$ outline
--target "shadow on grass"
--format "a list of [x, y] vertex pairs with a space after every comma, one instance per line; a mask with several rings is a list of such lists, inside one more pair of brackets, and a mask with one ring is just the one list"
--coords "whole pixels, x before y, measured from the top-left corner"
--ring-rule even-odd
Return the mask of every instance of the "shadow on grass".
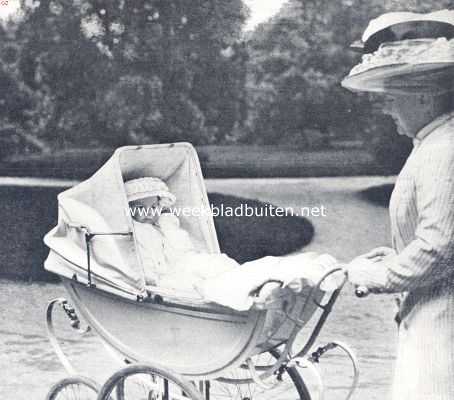
[[359, 192], [360, 198], [367, 201], [380, 206], [384, 207], [388, 207], [391, 195], [394, 188], [394, 184], [385, 184], [368, 188]]
[[33, 280], [56, 280], [53, 275], [44, 271], [43, 262], [47, 255], [48, 251], [42, 240], [43, 236], [57, 223], [57, 193], [62, 192], [60, 188], [0, 186], [0, 219], [3, 225], [0, 246], [0, 272], [2, 276]]
[[272, 205], [255, 200], [216, 193], [212, 193], [208, 195], [211, 204], [218, 207], [224, 205], [224, 210], [228, 207], [234, 208], [243, 205], [257, 210], [255, 217], [242, 216], [219, 216], [214, 218], [216, 230], [222, 251], [240, 263], [266, 256], [281, 256], [300, 249], [311, 241], [314, 234], [313, 224], [305, 218], [296, 216], [285, 216], [279, 217], [266, 215]]
[[[42, 238], [57, 223], [57, 194], [63, 190], [59, 188], [16, 187], [0, 186], [0, 216], [3, 226], [0, 244], [0, 276], [30, 280], [37, 280], [56, 281], [55, 276], [43, 270], [43, 263], [49, 251], [43, 243]], [[215, 223], [222, 250], [238, 261], [243, 262], [268, 255], [282, 255], [297, 250], [309, 242], [313, 235], [313, 228], [311, 223], [304, 218], [292, 217], [216, 217]], [[253, 200], [213, 193], [208, 196], [214, 206], [235, 207], [241, 204], [247, 204], [252, 207], [269, 207], [270, 205]]]

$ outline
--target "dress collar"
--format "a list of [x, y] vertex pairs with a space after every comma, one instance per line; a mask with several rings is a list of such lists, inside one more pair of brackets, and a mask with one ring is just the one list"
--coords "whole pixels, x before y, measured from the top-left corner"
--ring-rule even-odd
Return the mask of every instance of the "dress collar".
[[443, 125], [448, 121], [453, 118], [454, 118], [454, 111], [452, 111], [441, 115], [425, 126], [419, 131], [414, 139], [414, 144], [419, 144], [422, 140], [439, 127]]

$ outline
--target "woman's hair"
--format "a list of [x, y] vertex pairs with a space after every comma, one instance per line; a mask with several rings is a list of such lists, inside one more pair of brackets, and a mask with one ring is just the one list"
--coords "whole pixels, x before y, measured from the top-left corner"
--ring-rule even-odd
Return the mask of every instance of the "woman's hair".
[[377, 32], [368, 38], [364, 45], [363, 51], [367, 54], [377, 51], [381, 44], [389, 42], [400, 41], [410, 39], [424, 39], [445, 37], [447, 40], [454, 38], [454, 26], [449, 23], [437, 21], [409, 21], [393, 25]]

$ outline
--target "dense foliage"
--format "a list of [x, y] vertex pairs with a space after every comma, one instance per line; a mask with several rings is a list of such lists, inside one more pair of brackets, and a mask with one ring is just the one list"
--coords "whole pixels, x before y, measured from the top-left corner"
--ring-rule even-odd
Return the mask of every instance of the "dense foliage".
[[1, 32], [3, 46], [0, 82], [3, 90], [13, 88], [14, 97], [8, 101], [15, 103], [8, 109], [4, 106], [2, 118], [10, 124], [25, 125], [49, 148], [60, 148], [101, 144], [112, 146], [135, 143], [187, 140], [197, 143], [208, 143], [221, 140], [240, 127], [245, 119], [244, 108], [245, 50], [241, 43], [242, 28], [248, 11], [240, 0], [120, 0], [42, 0], [33, 2], [27, 1], [22, 18]]
[[334, 139], [357, 140], [373, 151], [386, 172], [395, 172], [400, 168], [412, 145], [408, 139], [398, 137], [393, 122], [381, 112], [382, 97], [351, 93], [341, 87], [340, 82], [348, 73], [351, 67], [360, 61], [360, 55], [348, 49], [349, 45], [360, 38], [370, 19], [389, 11], [403, 11], [428, 12], [453, 6], [450, 1], [426, 1], [418, 0], [384, 1], [343, 0], [339, 1], [323, 0], [289, 0], [279, 13], [270, 21], [259, 26], [251, 35], [248, 42], [250, 58], [248, 64], [248, 133], [244, 139], [252, 143], [283, 144], [300, 145], [303, 149], [314, 145], [314, 131], [318, 136], [318, 145], [326, 146]]
[[258, 26], [254, 33], [242, 31], [249, 11], [241, 0], [23, 0], [23, 16], [0, 29], [0, 142], [4, 154], [16, 149], [40, 149], [44, 151], [62, 148], [104, 146], [112, 147], [125, 144], [187, 140], [197, 144], [237, 142], [241, 143], [314, 145], [314, 135], [322, 147], [337, 138], [357, 139], [377, 146], [378, 153], [389, 154], [380, 143], [380, 138], [389, 142], [394, 136], [394, 126], [380, 112], [380, 98], [352, 94], [340, 87], [340, 81], [359, 60], [359, 55], [348, 51], [348, 45], [360, 37], [369, 20], [383, 12], [399, 10], [426, 11], [450, 7], [450, 1], [394, 0], [289, 0], [273, 19]]
[[314, 129], [329, 137], [372, 138], [381, 135], [384, 129], [389, 129], [389, 125], [380, 112], [380, 97], [371, 98], [366, 95], [352, 94], [340, 87], [340, 82], [348, 73], [351, 67], [360, 60], [360, 56], [348, 49], [349, 44], [360, 38], [369, 20], [387, 11], [413, 10], [423, 12], [447, 7], [450, 2], [405, 0], [401, 1], [325, 0], [290, 0], [273, 20], [258, 27], [249, 40], [250, 51], [248, 89], [250, 141], [272, 143], [285, 141], [307, 145], [310, 131]]

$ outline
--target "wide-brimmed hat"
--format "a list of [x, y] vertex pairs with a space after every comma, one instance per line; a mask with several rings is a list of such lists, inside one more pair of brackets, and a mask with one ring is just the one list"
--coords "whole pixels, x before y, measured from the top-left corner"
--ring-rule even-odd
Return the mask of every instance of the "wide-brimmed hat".
[[143, 177], [131, 180], [130, 180], [125, 183], [125, 188], [127, 196], [129, 202], [153, 196], [160, 197], [160, 205], [163, 206], [169, 207], [175, 204], [177, 198], [170, 191], [168, 187], [161, 179], [153, 177]]
[[353, 43], [352, 47], [365, 53], [360, 64], [354, 67], [342, 82], [342, 86], [353, 91], [364, 91], [407, 94], [412, 93], [443, 93], [454, 89], [454, 23], [454, 10], [443, 10], [426, 14], [404, 12], [386, 13], [370, 22], [362, 37], [361, 41]]

